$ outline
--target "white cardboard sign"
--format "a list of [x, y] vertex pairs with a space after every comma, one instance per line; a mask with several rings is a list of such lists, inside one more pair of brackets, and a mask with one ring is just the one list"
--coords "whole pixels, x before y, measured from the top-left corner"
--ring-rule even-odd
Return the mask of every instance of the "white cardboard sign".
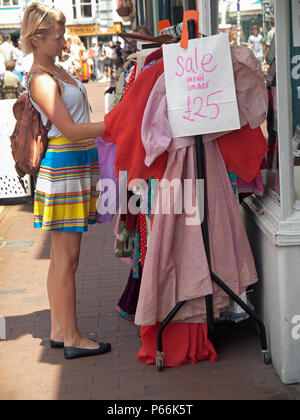
[[231, 55], [228, 34], [222, 34], [205, 38], [190, 40], [188, 49], [182, 49], [179, 44], [164, 45], [163, 50], [168, 110], [169, 120], [174, 138], [205, 134], [240, 129], [240, 123]]

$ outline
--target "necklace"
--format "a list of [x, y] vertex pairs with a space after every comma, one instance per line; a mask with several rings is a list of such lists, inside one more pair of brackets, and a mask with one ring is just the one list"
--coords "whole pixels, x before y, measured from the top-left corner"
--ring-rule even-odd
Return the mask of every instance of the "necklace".
[[[66, 83], [70, 84], [75, 87], [78, 87], [83, 97], [86, 106], [87, 105], [89, 107], [91, 112], [92, 112], [92, 109], [88, 101], [85, 89], [81, 86], [76, 83], [76, 86], [70, 83], [66, 77], [61, 76], [61, 74], [58, 74], [56, 69], [61, 69], [60, 67], [56, 66], [55, 67], [55, 71], [51, 71], [49, 72], [49, 69], [47, 70], [40, 65], [38, 65], [36, 66], [47, 73], [50, 73], [55, 77], [60, 80]], [[67, 74], [65, 71], [63, 72]]]
[[62, 70], [57, 66], [55, 66], [55, 70], [52, 70], [52, 72], [50, 68], [50, 71], [39, 65], [36, 66], [38, 67], [42, 70], [48, 73], [49, 72], [59, 79], [66, 83], [69, 83], [67, 78], [65, 77], [67, 76], [62, 76], [62, 74], [57, 72], [57, 68], [58, 69]]

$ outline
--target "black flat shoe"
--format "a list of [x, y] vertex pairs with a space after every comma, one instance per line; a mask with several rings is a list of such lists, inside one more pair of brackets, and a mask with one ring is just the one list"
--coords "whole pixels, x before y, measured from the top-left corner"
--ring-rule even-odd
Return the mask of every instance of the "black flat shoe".
[[51, 340], [50, 341], [50, 347], [53, 349], [63, 349], [64, 347], [64, 342], [59, 342]]
[[86, 357], [93, 356], [101, 355], [106, 353], [110, 351], [111, 349], [111, 344], [109, 343], [99, 343], [99, 348], [97, 349], [84, 349], [72, 347], [65, 347], [64, 350], [64, 355], [65, 359], [69, 360]]

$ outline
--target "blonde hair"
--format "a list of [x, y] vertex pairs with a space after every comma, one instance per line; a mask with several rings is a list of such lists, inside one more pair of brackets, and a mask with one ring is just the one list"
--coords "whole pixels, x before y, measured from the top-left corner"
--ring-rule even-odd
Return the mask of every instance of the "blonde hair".
[[66, 21], [66, 17], [60, 10], [53, 8], [48, 7], [38, 2], [33, 2], [26, 10], [23, 19], [22, 23], [21, 34], [21, 38], [22, 49], [25, 54], [28, 54], [34, 51], [34, 46], [32, 42], [34, 38], [39, 39], [45, 39], [54, 27], [55, 23], [65, 25]]

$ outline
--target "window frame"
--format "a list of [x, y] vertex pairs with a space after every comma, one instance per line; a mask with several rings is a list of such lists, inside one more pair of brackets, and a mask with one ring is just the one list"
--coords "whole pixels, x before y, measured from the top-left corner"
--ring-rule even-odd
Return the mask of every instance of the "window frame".
[[8, 0], [10, 3], [10, 5], [4, 5], [3, 2], [5, 0], [0, 0], [0, 9], [11, 9], [20, 8], [21, 6], [21, 0], [15, 0], [16, 1], [19, 3], [15, 5], [12, 4], [14, 0], [9, 0]]

